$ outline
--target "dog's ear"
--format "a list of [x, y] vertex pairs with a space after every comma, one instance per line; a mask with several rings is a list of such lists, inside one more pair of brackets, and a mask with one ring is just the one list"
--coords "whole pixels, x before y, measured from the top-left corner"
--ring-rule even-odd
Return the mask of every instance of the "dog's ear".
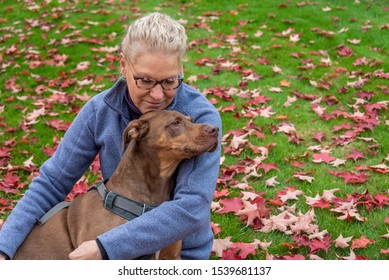
[[122, 149], [124, 150], [125, 145], [131, 141], [132, 139], [137, 140], [141, 139], [148, 133], [149, 129], [149, 122], [144, 120], [133, 120], [127, 127], [124, 131], [123, 133], [122, 142]]

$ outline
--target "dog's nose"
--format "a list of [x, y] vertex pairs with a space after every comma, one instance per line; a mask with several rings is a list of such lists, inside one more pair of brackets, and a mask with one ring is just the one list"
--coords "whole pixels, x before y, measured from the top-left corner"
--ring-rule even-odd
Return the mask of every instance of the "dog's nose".
[[205, 132], [211, 135], [219, 134], [218, 133], [219, 129], [218, 127], [210, 126], [206, 126], [205, 128]]

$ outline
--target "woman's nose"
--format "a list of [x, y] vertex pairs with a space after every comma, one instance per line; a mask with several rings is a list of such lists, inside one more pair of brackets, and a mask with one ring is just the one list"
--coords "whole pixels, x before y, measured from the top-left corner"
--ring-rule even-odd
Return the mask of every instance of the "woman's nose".
[[163, 98], [164, 94], [163, 90], [160, 84], [156, 85], [151, 91], [150, 94], [155, 100], [159, 100]]

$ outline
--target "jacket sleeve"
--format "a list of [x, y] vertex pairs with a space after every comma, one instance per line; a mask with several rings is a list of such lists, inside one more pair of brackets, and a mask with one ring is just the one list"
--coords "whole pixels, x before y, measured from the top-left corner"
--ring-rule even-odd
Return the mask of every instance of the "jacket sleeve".
[[[207, 153], [182, 162], [179, 168], [174, 196], [173, 200], [165, 202], [158, 207], [133, 220], [111, 230], [99, 236], [98, 240], [105, 250], [108, 255], [109, 259], [132, 259], [153, 253], [178, 240], [182, 240], [191, 235], [209, 233], [210, 223], [210, 208], [219, 172], [221, 147], [220, 143], [221, 137], [221, 122], [219, 114], [214, 112], [195, 122], [208, 123], [219, 127], [219, 145], [216, 151], [212, 153]], [[214, 236], [207, 236], [208, 240]], [[201, 239], [201, 236], [195, 237]]]
[[21, 200], [17, 204], [4, 224], [0, 232], [0, 250], [10, 257], [13, 257], [17, 249], [22, 243], [32, 229], [38, 219], [42, 216], [51, 208], [63, 200], [90, 165], [98, 152], [92, 131], [88, 124], [94, 122], [90, 119], [95, 117], [93, 106], [90, 102], [89, 104], [83, 107], [69, 128], [53, 156], [49, 159], [41, 166], [39, 175], [33, 179], [28, 189]]

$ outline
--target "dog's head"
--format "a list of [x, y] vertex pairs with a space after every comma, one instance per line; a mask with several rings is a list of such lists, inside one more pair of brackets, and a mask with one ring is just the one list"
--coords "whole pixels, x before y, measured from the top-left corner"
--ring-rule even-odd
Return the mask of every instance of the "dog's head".
[[179, 160], [202, 154], [206, 152], [214, 152], [218, 145], [218, 136], [219, 128], [205, 124], [197, 124], [193, 123], [191, 118], [175, 111], [163, 110], [149, 112], [143, 115], [138, 119], [131, 122], [125, 130], [123, 134], [123, 139], [122, 143], [123, 147], [131, 141], [137, 141], [142, 145], [154, 149], [164, 157], [174, 157]]

